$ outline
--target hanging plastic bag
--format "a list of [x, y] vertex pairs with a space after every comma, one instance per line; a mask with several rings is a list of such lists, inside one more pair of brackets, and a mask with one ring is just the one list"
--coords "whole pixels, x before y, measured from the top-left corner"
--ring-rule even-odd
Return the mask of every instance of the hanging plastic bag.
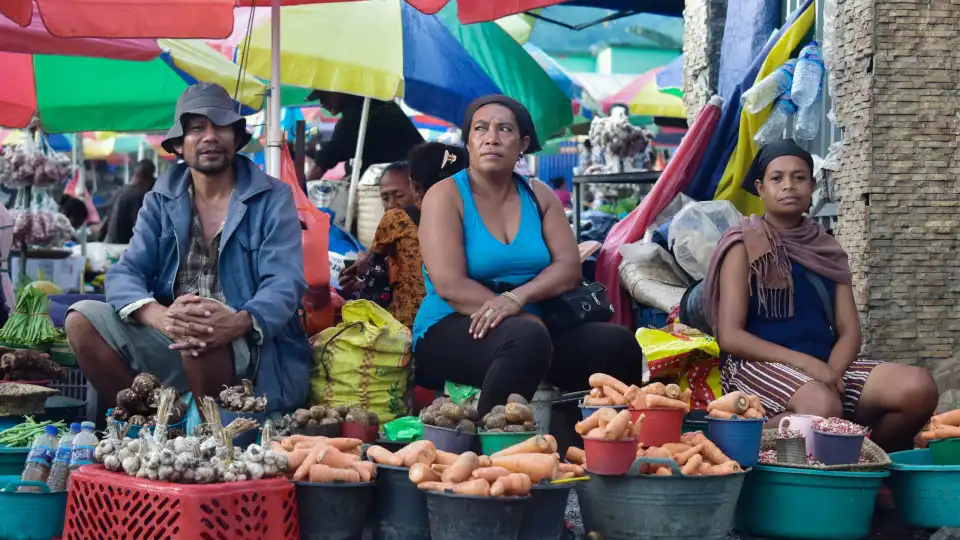
[[703, 280], [706, 276], [710, 259], [722, 234], [730, 227], [739, 223], [741, 215], [730, 201], [720, 200], [690, 203], [674, 217], [670, 226], [668, 242], [679, 265], [696, 280]]

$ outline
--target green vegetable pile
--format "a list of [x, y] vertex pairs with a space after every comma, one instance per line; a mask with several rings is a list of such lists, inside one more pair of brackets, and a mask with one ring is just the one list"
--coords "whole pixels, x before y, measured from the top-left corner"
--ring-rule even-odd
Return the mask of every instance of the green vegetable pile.
[[0, 342], [13, 344], [33, 346], [56, 341], [59, 336], [49, 315], [49, 298], [42, 290], [32, 287], [28, 287], [23, 289], [17, 297], [16, 304], [6, 323], [0, 331]]
[[57, 427], [59, 431], [58, 438], [66, 432], [67, 426], [63, 421], [53, 422], [49, 421], [37, 422], [30, 416], [26, 416], [26, 421], [8, 429], [0, 432], [0, 445], [11, 447], [18, 447], [29, 448], [36, 437], [43, 433], [46, 425], [53, 425]]

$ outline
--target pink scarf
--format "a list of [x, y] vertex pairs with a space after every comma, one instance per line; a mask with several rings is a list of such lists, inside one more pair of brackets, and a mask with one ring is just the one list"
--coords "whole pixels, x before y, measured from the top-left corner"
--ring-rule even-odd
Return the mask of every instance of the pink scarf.
[[755, 280], [760, 309], [765, 315], [782, 318], [794, 315], [794, 286], [790, 262], [795, 262], [812, 272], [834, 282], [849, 285], [853, 281], [847, 255], [836, 239], [826, 233], [822, 227], [805, 217], [798, 227], [786, 230], [777, 230], [761, 217], [741, 218], [740, 225], [727, 230], [721, 238], [711, 259], [705, 283], [705, 314], [708, 322], [716, 334], [719, 311], [719, 288], [720, 265], [730, 248], [741, 242], [745, 245], [750, 267], [748, 282], [752, 291], [752, 284]]

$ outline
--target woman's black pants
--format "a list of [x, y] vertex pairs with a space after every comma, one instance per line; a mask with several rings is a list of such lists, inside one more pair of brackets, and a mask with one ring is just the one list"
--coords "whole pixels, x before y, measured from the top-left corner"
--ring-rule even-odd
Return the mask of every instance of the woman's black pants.
[[609, 374], [628, 384], [641, 383], [643, 361], [641, 349], [631, 331], [618, 325], [603, 323], [590, 323], [571, 328], [550, 330], [533, 320], [517, 317], [507, 319], [481, 339], [474, 339], [469, 332], [471, 318], [453, 313], [435, 324], [416, 344], [415, 352], [417, 376], [433, 381], [447, 380], [480, 388], [482, 392], [478, 408], [483, 415], [494, 406], [505, 403], [510, 393], [517, 393], [530, 400], [541, 381], [547, 380], [565, 391], [587, 390], [589, 375], [599, 372]]

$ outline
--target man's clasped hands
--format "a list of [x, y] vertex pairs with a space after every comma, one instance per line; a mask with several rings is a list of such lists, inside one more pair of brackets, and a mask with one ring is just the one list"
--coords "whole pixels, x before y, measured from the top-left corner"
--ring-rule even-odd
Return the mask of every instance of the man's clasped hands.
[[170, 346], [170, 350], [177, 350], [195, 357], [210, 351], [226, 346], [249, 332], [253, 321], [247, 312], [238, 312], [220, 302], [210, 299], [188, 294], [178, 298], [167, 308], [155, 304], [154, 311], [149, 324], [164, 334], [173, 342]]

